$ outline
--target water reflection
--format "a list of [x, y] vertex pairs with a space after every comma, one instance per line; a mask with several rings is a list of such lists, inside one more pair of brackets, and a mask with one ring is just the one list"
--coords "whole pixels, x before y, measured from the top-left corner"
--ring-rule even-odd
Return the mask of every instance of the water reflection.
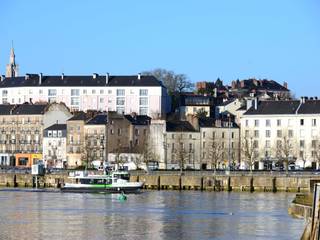
[[206, 192], [150, 191], [137, 195], [129, 195], [128, 200], [124, 202], [117, 201], [117, 195], [83, 194], [27, 192], [6, 192], [0, 191], [0, 239], [298, 239], [303, 230], [305, 221], [291, 218], [287, 213], [288, 204], [295, 195], [283, 193], [222, 193]]

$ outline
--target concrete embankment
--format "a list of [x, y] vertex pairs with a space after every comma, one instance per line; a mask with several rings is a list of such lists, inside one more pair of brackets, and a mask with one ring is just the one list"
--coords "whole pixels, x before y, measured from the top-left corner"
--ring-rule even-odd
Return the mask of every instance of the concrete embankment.
[[145, 183], [144, 187], [147, 189], [170, 190], [202, 190], [225, 191], [252, 191], [274, 192], [278, 191], [295, 192], [309, 192], [315, 182], [320, 182], [320, 176], [304, 176], [268, 175], [224, 175], [219, 175], [215, 176], [212, 174], [195, 175], [165, 174], [151, 174], [137, 173], [131, 175], [131, 181], [141, 181]]

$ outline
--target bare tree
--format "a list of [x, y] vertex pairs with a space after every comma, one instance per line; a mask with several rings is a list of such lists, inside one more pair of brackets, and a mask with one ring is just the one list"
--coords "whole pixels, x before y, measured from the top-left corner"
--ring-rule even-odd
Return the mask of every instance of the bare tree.
[[149, 163], [158, 162], [158, 156], [155, 154], [151, 144], [150, 137], [149, 133], [148, 133], [142, 145], [140, 146], [138, 151], [137, 152], [139, 153], [140, 157], [136, 158], [136, 163], [135, 163], [137, 167], [143, 163], [146, 165], [147, 172], [148, 170]]
[[185, 74], [177, 74], [172, 71], [171, 71], [164, 69], [159, 68], [150, 71], [146, 71], [142, 72], [142, 74], [147, 75], [151, 75], [155, 77], [159, 80], [165, 85], [169, 92], [169, 94], [173, 94], [175, 92], [179, 92], [179, 93], [186, 90], [192, 90], [194, 86], [193, 83], [190, 82]]
[[251, 174], [253, 169], [255, 161], [259, 154], [258, 153], [256, 149], [255, 142], [252, 136], [245, 136], [244, 137], [241, 143], [241, 150], [243, 158], [243, 159], [248, 166], [249, 166], [250, 172]]
[[283, 133], [282, 137], [277, 139], [276, 142], [275, 150], [277, 159], [278, 159], [279, 163], [281, 163], [285, 166], [285, 170], [288, 175], [289, 165], [289, 161], [290, 157], [293, 158], [293, 151], [292, 144], [289, 138], [286, 133], [287, 131], [284, 130]]
[[223, 161], [222, 157], [223, 157], [224, 148], [223, 147], [221, 141], [220, 141], [214, 137], [212, 137], [211, 139], [210, 137], [211, 144], [208, 152], [210, 164], [211, 164], [211, 169], [214, 169], [214, 174], [216, 174], [216, 170], [218, 165]]
[[175, 158], [178, 162], [178, 163], [180, 170], [181, 175], [183, 171], [183, 170], [185, 167], [186, 161], [188, 160], [189, 156], [190, 153], [187, 152], [184, 145], [183, 139], [183, 135], [184, 134], [180, 133], [177, 139], [177, 148], [175, 148], [173, 153]]

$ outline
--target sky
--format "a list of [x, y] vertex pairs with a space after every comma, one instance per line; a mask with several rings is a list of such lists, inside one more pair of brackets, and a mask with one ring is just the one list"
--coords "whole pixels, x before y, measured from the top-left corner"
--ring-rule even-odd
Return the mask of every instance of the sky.
[[46, 75], [58, 75], [63, 72], [67, 75], [88, 75], [94, 73], [104, 74], [108, 72], [112, 75], [130, 75], [157, 68], [162, 68], [187, 75], [191, 82], [216, 80], [219, 76], [226, 84], [236, 79], [257, 78], [273, 79], [280, 83], [287, 82], [289, 87], [296, 96], [319, 96], [320, 82], [320, 1], [316, 0], [251, 0], [228, 0], [224, 1], [206, 0], [135, 0], [100, 0], [27, 0], [0, 0], [0, 73], [5, 75], [5, 66], [8, 62], [12, 40], [16, 55], [16, 61], [20, 66], [20, 74], [41, 72]]

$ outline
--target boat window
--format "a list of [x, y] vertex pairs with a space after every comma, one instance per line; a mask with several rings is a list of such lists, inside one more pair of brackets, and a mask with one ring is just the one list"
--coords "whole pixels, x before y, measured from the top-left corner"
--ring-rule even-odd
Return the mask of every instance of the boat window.
[[94, 179], [94, 184], [105, 184], [105, 179]]
[[80, 183], [83, 184], [91, 184], [90, 180], [92, 179], [80, 179]]
[[129, 181], [130, 177], [129, 174], [114, 174], [114, 176], [116, 179], [120, 179], [127, 180]]

